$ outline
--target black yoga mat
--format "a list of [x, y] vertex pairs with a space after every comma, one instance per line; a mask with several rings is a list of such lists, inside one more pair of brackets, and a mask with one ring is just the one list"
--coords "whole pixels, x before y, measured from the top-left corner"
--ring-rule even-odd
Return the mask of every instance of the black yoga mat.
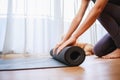
[[20, 70], [24, 70], [39, 69], [54, 68], [66, 67], [69, 65], [66, 65], [60, 62], [55, 60], [51, 57], [49, 56], [50, 57], [38, 58], [29, 58], [15, 59], [11, 59], [3, 60], [5, 59], [0, 59], [0, 71], [9, 71]]
[[53, 68], [65, 67], [70, 66], [77, 66], [79, 65], [84, 61], [85, 57], [84, 51], [80, 48], [75, 46], [71, 46], [64, 48], [60, 53], [59, 55], [53, 55], [52, 50], [51, 50], [50, 54], [53, 56], [51, 57], [52, 56], [40, 58], [30, 58], [14, 59], [7, 59], [9, 60], [0, 59], [0, 71], [5, 71], [20, 70], [25, 70], [34, 69], [38, 69]]
[[81, 64], [85, 59], [85, 53], [83, 49], [79, 47], [75, 46], [67, 46], [69, 47], [65, 47], [59, 54], [53, 54], [53, 50], [50, 51], [51, 56], [56, 60], [61, 62], [67, 65], [72, 66], [77, 66]]

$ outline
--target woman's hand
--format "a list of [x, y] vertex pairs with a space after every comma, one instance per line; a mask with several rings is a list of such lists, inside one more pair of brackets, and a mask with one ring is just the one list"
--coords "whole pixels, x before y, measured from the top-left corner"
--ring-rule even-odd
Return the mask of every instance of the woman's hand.
[[54, 55], [56, 52], [57, 54], [57, 49], [66, 41], [61, 40], [63, 41], [61, 41], [58, 43], [56, 45], [53, 50]]
[[64, 47], [74, 45], [76, 42], [76, 38], [72, 36], [73, 37], [71, 37], [66, 41], [60, 45], [58, 47], [57, 45], [56, 54], [60, 54], [59, 53]]

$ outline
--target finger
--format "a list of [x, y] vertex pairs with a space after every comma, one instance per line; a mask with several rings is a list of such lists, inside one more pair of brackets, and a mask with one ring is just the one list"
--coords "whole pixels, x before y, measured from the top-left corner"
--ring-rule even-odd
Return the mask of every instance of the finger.
[[63, 48], [59, 48], [58, 47], [56, 55], [57, 54], [58, 55]]
[[53, 50], [53, 55], [54, 53], [55, 55], [57, 48], [56, 46]]
[[59, 54], [59, 53], [63, 48], [67, 46], [67, 44], [65, 42], [64, 44], [60, 46], [57, 50], [57, 54]]
[[71, 45], [71, 42], [69, 40], [64, 43], [63, 44], [61, 47], [63, 48], [69, 45]]
[[60, 51], [67, 46], [72, 44], [72, 42], [70, 42], [69, 40], [67, 41], [60, 46], [57, 50], [57, 54], [59, 54]]
[[55, 54], [57, 49], [60, 45], [58, 43], [53, 50], [53, 54]]

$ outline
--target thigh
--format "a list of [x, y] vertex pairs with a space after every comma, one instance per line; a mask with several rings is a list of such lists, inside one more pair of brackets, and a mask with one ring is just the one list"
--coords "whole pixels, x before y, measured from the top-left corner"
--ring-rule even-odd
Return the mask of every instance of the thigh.
[[[110, 35], [117, 47], [120, 48], [120, 27], [116, 20], [113, 16], [112, 14], [112, 16], [106, 12], [104, 12], [106, 11], [102, 12], [98, 19], [99, 21], [107, 31]], [[119, 16], [118, 15], [118, 17], [119, 17]]]
[[106, 55], [116, 49], [116, 47], [113, 40], [112, 39], [109, 34], [106, 34], [100, 41], [99, 39], [99, 43], [98, 41], [96, 45], [95, 45], [93, 50], [95, 55], [99, 56], [100, 57]]
[[107, 31], [113, 39], [114, 38], [119, 34], [120, 34], [120, 28], [116, 21], [113, 17], [108, 14], [104, 12], [102, 13], [101, 14], [98, 19], [99, 21]]
[[103, 11], [104, 12], [108, 14], [113, 17], [116, 22], [120, 25], [120, 6], [119, 5], [111, 4], [113, 3], [108, 3]]

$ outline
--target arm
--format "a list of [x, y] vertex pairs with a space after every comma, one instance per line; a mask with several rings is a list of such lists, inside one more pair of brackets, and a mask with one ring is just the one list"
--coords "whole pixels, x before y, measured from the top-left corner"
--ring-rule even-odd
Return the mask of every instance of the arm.
[[72, 36], [77, 39], [77, 38], [85, 32], [95, 21], [103, 10], [106, 5], [108, 1], [109, 0], [96, 0], [96, 2], [94, 6], [89, 13], [86, 18], [80, 26], [73, 34]]
[[82, 2], [79, 10], [77, 14], [74, 18], [69, 29], [67, 33], [63, 39], [63, 41], [65, 41], [70, 38], [70, 37], [72, 34], [76, 29], [80, 23], [83, 17], [87, 7], [90, 0], [82, 0]]

